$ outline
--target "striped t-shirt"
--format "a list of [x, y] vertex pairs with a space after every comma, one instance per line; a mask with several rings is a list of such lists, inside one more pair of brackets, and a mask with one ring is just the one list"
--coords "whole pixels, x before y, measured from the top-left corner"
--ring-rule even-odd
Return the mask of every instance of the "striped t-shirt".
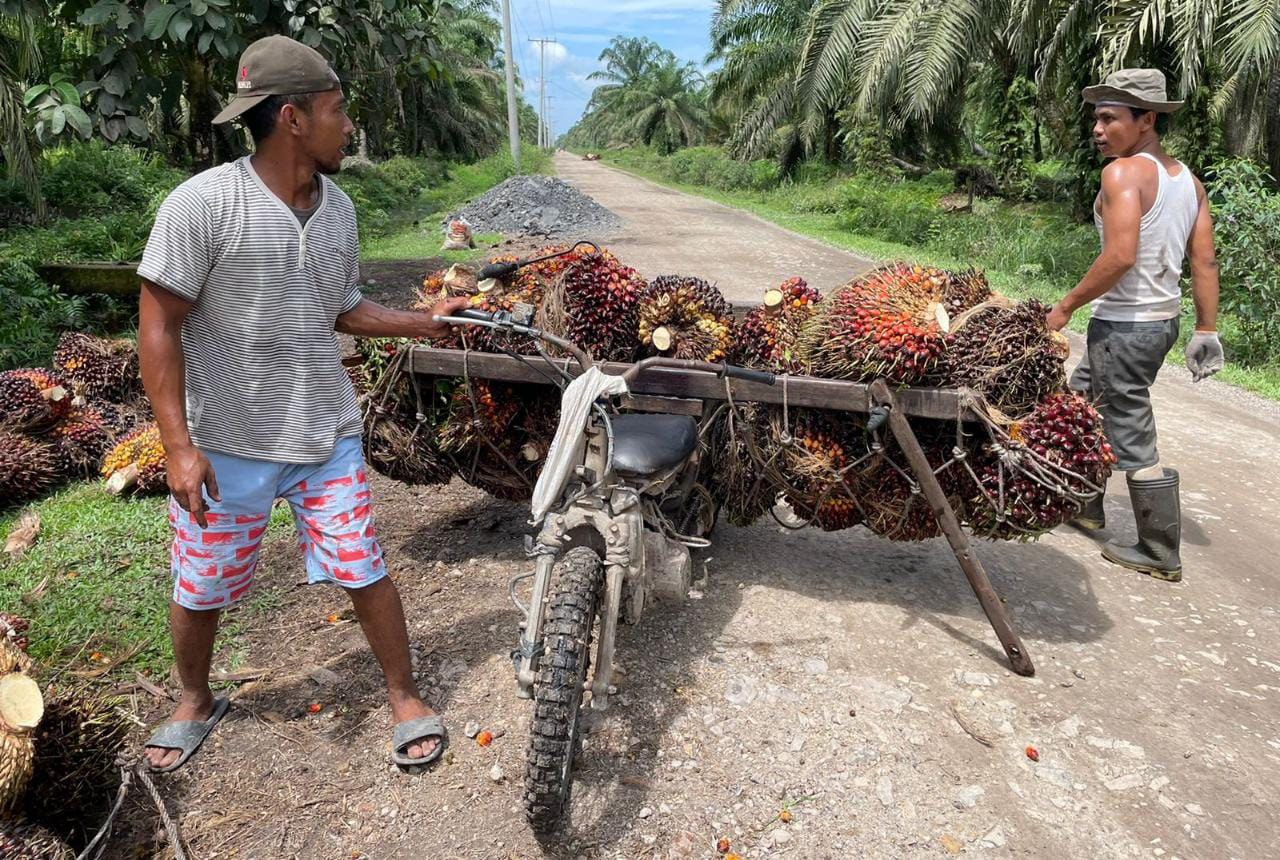
[[182, 341], [186, 364], [186, 409], [191, 438], [196, 447], [225, 454], [286, 463], [320, 463], [329, 459], [338, 439], [361, 434], [362, 420], [352, 384], [341, 364], [334, 321], [363, 301], [358, 286], [358, 245], [355, 210], [348, 196], [326, 177], [321, 177], [319, 206], [303, 227], [287, 205], [262, 183], [248, 157], [201, 172], [175, 189], [161, 205], [138, 271], [138, 275], [195, 304], [182, 327]]

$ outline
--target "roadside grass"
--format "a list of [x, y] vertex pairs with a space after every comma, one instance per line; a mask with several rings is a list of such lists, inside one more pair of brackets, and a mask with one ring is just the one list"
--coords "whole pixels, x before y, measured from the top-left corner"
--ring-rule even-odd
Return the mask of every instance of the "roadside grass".
[[362, 262], [379, 262], [423, 259], [441, 257], [448, 263], [470, 262], [482, 258], [486, 253], [488, 247], [502, 240], [502, 235], [497, 233], [476, 234], [474, 238], [478, 248], [458, 251], [441, 251], [443, 239], [436, 220], [433, 216], [424, 223], [410, 223], [393, 234], [371, 240], [362, 250]]
[[[904, 261], [950, 269], [966, 269], [975, 263], [922, 248], [860, 234], [849, 229], [846, 218], [839, 212], [796, 211], [798, 197], [813, 193], [813, 186], [784, 186], [768, 191], [726, 190], [674, 181], [643, 159], [631, 158], [623, 151], [601, 153], [605, 164], [665, 186], [746, 211], [769, 222], [803, 235], [876, 261]], [[1048, 304], [1055, 302], [1072, 284], [1039, 276], [1036, 266], [1025, 266], [1021, 272], [982, 266], [993, 288], [1015, 299], [1035, 298]], [[1280, 400], [1280, 367], [1245, 367], [1229, 362], [1216, 378], [1272, 400]], [[1167, 363], [1184, 366], [1182, 349], [1194, 329], [1193, 307], [1188, 297], [1184, 303], [1179, 345], [1168, 354]], [[1086, 331], [1090, 317], [1089, 308], [1085, 306], [1073, 316], [1069, 329], [1082, 333]], [[1218, 326], [1229, 341], [1234, 320], [1222, 314]], [[780, 280], [794, 273], [779, 273]]]
[[[27, 509], [38, 513], [42, 525], [36, 543], [19, 559], [0, 564], [0, 606], [31, 621], [29, 653], [46, 669], [91, 672], [110, 667], [103, 675], [136, 670], [162, 676], [167, 672], [173, 657], [168, 631], [168, 602], [171, 589], [167, 497], [117, 498], [106, 493], [100, 482], [74, 482], [43, 500], [0, 514], [0, 540], [5, 539]], [[243, 657], [236, 640], [246, 621], [279, 602], [269, 589], [256, 589], [252, 598], [242, 607], [224, 614], [216, 648], [226, 660], [237, 665]], [[274, 512], [264, 542], [291, 540], [292, 518], [287, 507]]]

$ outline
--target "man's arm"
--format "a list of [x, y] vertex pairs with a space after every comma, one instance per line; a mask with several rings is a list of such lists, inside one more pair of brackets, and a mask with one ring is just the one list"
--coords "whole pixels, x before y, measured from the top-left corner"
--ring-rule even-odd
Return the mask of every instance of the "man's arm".
[[1050, 328], [1056, 331], [1066, 326], [1075, 310], [1108, 292], [1136, 262], [1142, 208], [1137, 165], [1117, 160], [1103, 170], [1100, 205], [1103, 224], [1103, 249], [1080, 282], [1059, 301], [1050, 312], [1047, 321]]
[[173, 496], [180, 506], [193, 514], [202, 528], [207, 527], [202, 490], [206, 487], [210, 497], [220, 502], [220, 495], [212, 467], [208, 460], [193, 444], [189, 434], [185, 409], [185, 362], [181, 342], [181, 329], [193, 303], [147, 280], [143, 280], [139, 303], [140, 317], [138, 339], [142, 380], [153, 410], [167, 458], [168, 483]]
[[1186, 363], [1196, 382], [1213, 375], [1223, 368], [1225, 358], [1221, 342], [1216, 331], [1216, 326], [1219, 298], [1219, 273], [1213, 234], [1213, 226], [1210, 207], [1203, 187], [1197, 178], [1197, 195], [1199, 202], [1199, 212], [1188, 243], [1188, 253], [1191, 265], [1192, 287], [1196, 313], [1196, 328], [1185, 350]]
[[448, 324], [434, 322], [433, 317], [449, 315], [468, 306], [469, 298], [464, 296], [444, 299], [437, 302], [426, 312], [394, 310], [366, 299], [361, 301], [351, 310], [337, 317], [334, 329], [341, 333], [365, 337], [379, 337], [440, 338], [447, 334], [450, 328]]

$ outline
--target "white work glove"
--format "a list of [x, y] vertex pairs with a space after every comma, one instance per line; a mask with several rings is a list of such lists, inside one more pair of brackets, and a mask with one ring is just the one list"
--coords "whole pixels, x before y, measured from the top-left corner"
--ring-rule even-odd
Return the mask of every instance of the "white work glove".
[[1196, 330], [1193, 334], [1185, 349], [1186, 364], [1196, 382], [1203, 380], [1215, 374], [1223, 368], [1225, 362], [1223, 347], [1217, 332]]

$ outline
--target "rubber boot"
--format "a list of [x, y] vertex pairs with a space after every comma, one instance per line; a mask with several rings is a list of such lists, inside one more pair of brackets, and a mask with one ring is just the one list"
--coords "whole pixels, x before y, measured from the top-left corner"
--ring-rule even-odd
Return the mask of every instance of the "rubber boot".
[[1178, 489], [1178, 472], [1164, 467], [1164, 477], [1151, 480], [1136, 481], [1130, 478], [1127, 483], [1136, 521], [1138, 542], [1131, 546], [1122, 546], [1109, 541], [1102, 550], [1103, 557], [1114, 563], [1165, 581], [1176, 582], [1181, 580], [1182, 572], [1179, 553], [1180, 543], [1180, 505]]
[[1095, 497], [1083, 505], [1071, 524], [1086, 531], [1098, 531], [1105, 528], [1105, 510], [1104, 505], [1105, 489], [1098, 493]]

